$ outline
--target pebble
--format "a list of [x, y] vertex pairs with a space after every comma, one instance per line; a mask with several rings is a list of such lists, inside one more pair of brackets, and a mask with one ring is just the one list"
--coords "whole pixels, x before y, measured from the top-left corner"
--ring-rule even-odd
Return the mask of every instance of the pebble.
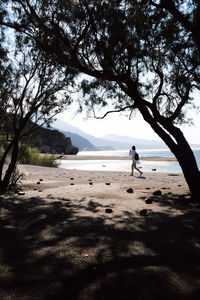
[[127, 193], [133, 193], [134, 192], [132, 188], [128, 188], [127, 191]]
[[146, 204], [152, 204], [152, 199], [150, 198], [146, 198], [145, 201]]
[[106, 211], [104, 212], [108, 213], [112, 213], [114, 211], [112, 209], [108, 208], [104, 210]]
[[146, 210], [148, 209], [143, 209], [138, 213], [142, 216], [147, 216], [148, 211]]
[[25, 195], [25, 192], [21, 191], [20, 192], [19, 190], [18, 195]]
[[152, 194], [155, 195], [162, 195], [162, 192], [159, 190], [154, 191]]

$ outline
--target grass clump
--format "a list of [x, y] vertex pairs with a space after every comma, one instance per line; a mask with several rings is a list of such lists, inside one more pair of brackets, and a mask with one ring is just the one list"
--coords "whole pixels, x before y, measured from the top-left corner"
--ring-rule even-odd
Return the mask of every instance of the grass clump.
[[46, 154], [42, 155], [37, 148], [33, 148], [27, 145], [23, 144], [21, 145], [20, 146], [19, 155], [18, 159], [19, 163], [25, 164], [29, 164], [41, 166], [52, 167], [58, 167], [59, 165], [59, 164], [56, 160], [56, 156], [53, 154]]

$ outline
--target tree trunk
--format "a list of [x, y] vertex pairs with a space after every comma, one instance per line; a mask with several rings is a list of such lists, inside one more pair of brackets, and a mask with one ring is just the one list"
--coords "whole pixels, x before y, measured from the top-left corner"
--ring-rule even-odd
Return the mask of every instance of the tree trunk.
[[174, 126], [171, 120], [163, 118], [158, 115], [158, 117], [154, 116], [150, 113], [148, 108], [143, 105], [138, 104], [138, 108], [144, 119], [152, 128], [165, 143], [169, 148], [176, 158], [182, 169], [184, 176], [194, 200], [200, 202], [200, 174], [194, 154], [191, 148], [180, 129]]
[[9, 153], [13, 146], [13, 142], [10, 142], [10, 143], [5, 150], [0, 160], [0, 182], [2, 181], [2, 177], [3, 169], [5, 162], [6, 159]]
[[192, 195], [192, 198], [197, 201], [200, 202], [200, 190], [199, 186], [200, 182], [200, 174], [194, 154], [192, 150], [180, 129], [174, 127], [173, 137], [176, 139], [177, 143], [174, 150], [170, 149], [174, 154], [178, 161], [183, 172], [184, 176]]
[[194, 154], [183, 134], [182, 135], [182, 139], [180, 143], [179, 138], [176, 131], [173, 135], [177, 142], [172, 145], [168, 143], [168, 140], [163, 139], [163, 140], [175, 156], [183, 172], [183, 174], [190, 190], [193, 200], [200, 202], [200, 174]]
[[192, 198], [196, 201], [200, 202], [200, 172], [197, 165], [193, 152], [190, 148], [182, 150], [182, 147], [177, 146], [178, 150], [178, 153], [174, 153], [182, 169], [184, 176], [189, 188], [192, 195]]
[[16, 142], [13, 146], [12, 154], [10, 163], [5, 173], [4, 179], [1, 181], [0, 186], [0, 194], [7, 192], [10, 183], [11, 177], [15, 170], [17, 162], [19, 147], [18, 142]]

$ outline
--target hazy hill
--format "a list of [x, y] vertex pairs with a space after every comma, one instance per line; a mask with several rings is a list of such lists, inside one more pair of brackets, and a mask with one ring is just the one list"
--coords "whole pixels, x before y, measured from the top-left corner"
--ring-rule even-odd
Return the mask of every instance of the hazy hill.
[[[75, 147], [72, 142], [70, 137], [65, 135], [61, 132], [57, 130], [51, 130], [47, 128], [45, 128], [33, 123], [30, 119], [27, 124], [27, 129], [30, 128], [34, 129], [33, 132], [23, 138], [23, 143], [26, 144], [39, 149], [38, 150], [43, 153], [62, 154], [60, 153], [67, 154], [77, 154], [79, 150], [78, 147]], [[7, 131], [11, 136], [13, 135], [13, 131], [12, 118], [15, 116], [10, 115], [10, 119], [11, 120], [6, 123]]]
[[[77, 127], [73, 126], [70, 124], [64, 121], [60, 120], [56, 120], [52, 125], [53, 127], [58, 129], [62, 131], [66, 136], [70, 133], [74, 133], [86, 139], [94, 146], [96, 150], [126, 150], [130, 148], [134, 143], [138, 149], [145, 148], [149, 149], [154, 148], [166, 148], [165, 144], [161, 141], [161, 142], [157, 141], [153, 141], [124, 136], [112, 135], [112, 134], [104, 136], [103, 138], [98, 138], [89, 134], [88, 134]], [[73, 145], [77, 146], [80, 150], [83, 148], [80, 148], [75, 140], [70, 136], [72, 140]], [[92, 147], [91, 149], [87, 149], [89, 150], [93, 150]]]
[[[124, 143], [119, 141], [115, 141], [106, 139], [98, 138], [89, 134], [88, 134], [77, 127], [73, 126], [70, 124], [64, 121], [60, 120], [55, 120], [57, 121], [53, 122], [51, 126], [54, 128], [61, 130], [64, 134], [69, 132], [72, 133], [78, 134], [79, 136], [83, 137], [89, 141], [95, 148], [97, 150], [118, 150], [127, 149], [130, 147], [130, 143]], [[72, 138], [72, 143], [76, 146], [78, 147], [73, 139]], [[94, 149], [90, 149], [88, 150], [92, 150]]]
[[[121, 136], [113, 134], [106, 135], [101, 138], [96, 137], [85, 132], [79, 128], [72, 125], [64, 121], [60, 120], [57, 120], [53, 122], [52, 126], [57, 129], [63, 132], [67, 136], [71, 137], [73, 145], [79, 148], [79, 150], [125, 150], [129, 149], [133, 144], [139, 149], [157, 149], [168, 148], [162, 140], [159, 141], [155, 140], [142, 139], [126, 136]], [[200, 147], [200, 145], [192, 144], [190, 146], [194, 148], [196, 147]], [[87, 140], [83, 140], [83, 138], [86, 139]]]
[[55, 153], [62, 154], [60, 153], [67, 154], [76, 154], [80, 150], [76, 147], [74, 147], [70, 137], [66, 137], [64, 134], [57, 130], [52, 130], [45, 128], [39, 127], [39, 125], [37, 129], [35, 132], [33, 137], [27, 141], [30, 145], [37, 148], [43, 153], [52, 153], [57, 154]]
[[142, 139], [130, 137], [128, 136], [120, 136], [112, 134], [107, 135], [103, 136], [103, 138], [110, 141], [111, 140], [117, 141], [125, 143], [128, 143], [132, 145], [135, 145], [138, 149], [145, 148], [149, 149], [154, 148], [165, 148], [167, 147], [163, 141], [151, 140]]
[[79, 151], [85, 151], [83, 150], [87, 151], [85, 150], [93, 151], [97, 150], [96, 147], [85, 138], [75, 133], [70, 132], [66, 131], [60, 130], [65, 136], [70, 138], [72, 142], [72, 144], [79, 148]]

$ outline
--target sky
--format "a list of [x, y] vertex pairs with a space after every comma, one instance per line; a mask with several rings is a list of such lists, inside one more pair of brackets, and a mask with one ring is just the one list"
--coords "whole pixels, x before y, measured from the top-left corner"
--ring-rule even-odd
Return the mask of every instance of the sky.
[[[97, 137], [101, 137], [108, 134], [112, 134], [121, 135], [137, 138], [152, 140], [161, 140], [158, 136], [151, 128], [143, 119], [141, 115], [138, 112], [133, 118], [129, 120], [128, 116], [123, 116], [118, 113], [113, 113], [108, 115], [103, 119], [87, 118], [86, 120], [86, 115], [84, 113], [80, 114], [75, 114], [72, 107], [71, 111], [66, 111], [59, 115], [58, 114], [58, 118], [70, 124], [79, 128], [85, 132]], [[200, 113], [197, 113], [197, 111], [190, 111], [189, 115], [193, 120], [194, 124], [193, 126], [183, 125], [180, 127], [184, 135], [189, 143], [198, 144], [200, 145]], [[97, 115], [102, 117], [103, 113], [99, 112], [98, 111]]]

